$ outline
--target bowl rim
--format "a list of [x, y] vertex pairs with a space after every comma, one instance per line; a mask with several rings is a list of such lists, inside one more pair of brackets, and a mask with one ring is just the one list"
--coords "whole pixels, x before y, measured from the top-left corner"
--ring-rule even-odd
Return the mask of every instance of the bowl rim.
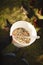
[[32, 44], [36, 39], [37, 37], [37, 33], [35, 28], [30, 22], [24, 21], [16, 21], [18, 22], [13, 23], [13, 24], [10, 29], [10, 37], [11, 35], [13, 39], [13, 37], [11, 33], [12, 29], [15, 24], [16, 23], [18, 23], [23, 22], [21, 23], [25, 22], [33, 27], [35, 31], [36, 35], [36, 36], [33, 41], [32, 41], [27, 44], [28, 43], [24, 44], [22, 42], [22, 44], [17, 41], [18, 40], [12, 39], [14, 40], [19, 44], [21, 44], [23, 46], [28, 46]]

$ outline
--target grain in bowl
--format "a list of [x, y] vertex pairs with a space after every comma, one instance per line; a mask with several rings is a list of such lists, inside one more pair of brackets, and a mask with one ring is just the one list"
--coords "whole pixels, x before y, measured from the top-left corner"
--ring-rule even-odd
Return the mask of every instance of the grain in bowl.
[[28, 31], [26, 29], [22, 28], [19, 28], [15, 29], [12, 33], [12, 34], [16, 40], [20, 42], [21, 43], [29, 43], [30, 41], [30, 35]]

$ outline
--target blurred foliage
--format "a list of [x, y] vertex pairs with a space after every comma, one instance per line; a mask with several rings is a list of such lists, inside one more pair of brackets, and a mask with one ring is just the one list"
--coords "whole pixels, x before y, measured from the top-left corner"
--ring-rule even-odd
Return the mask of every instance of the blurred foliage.
[[[34, 9], [38, 10], [37, 9], [39, 5], [39, 8], [42, 6], [38, 4], [40, 4], [40, 0], [36, 1], [38, 0], [3, 0], [5, 1], [1, 0], [0, 1], [0, 27], [2, 27], [3, 28], [6, 24], [6, 19], [8, 19], [11, 24], [12, 24], [17, 21], [20, 20], [25, 20], [32, 23], [33, 18], [32, 20], [31, 17], [32, 19], [35, 15], [35, 13]], [[42, 2], [42, 0], [41, 0], [41, 4]], [[27, 13], [26, 14], [26, 12], [27, 12]]]

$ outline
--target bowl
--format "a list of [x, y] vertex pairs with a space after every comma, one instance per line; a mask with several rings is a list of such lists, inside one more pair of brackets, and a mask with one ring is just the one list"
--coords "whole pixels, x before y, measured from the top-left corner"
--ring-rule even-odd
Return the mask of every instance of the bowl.
[[[10, 32], [10, 36], [12, 36], [13, 44], [18, 47], [25, 47], [31, 45], [34, 41], [35, 43], [35, 40], [39, 38], [37, 35], [37, 33], [35, 27], [30, 23], [26, 21], [18, 21], [14, 23], [13, 24], [11, 27]], [[23, 28], [27, 30], [29, 32], [30, 36], [31, 39], [29, 43], [24, 43], [26, 44], [22, 43], [21, 43], [17, 40], [16, 40], [12, 34], [12, 32], [16, 29], [18, 28]], [[15, 42], [14, 43], [14, 41], [15, 41]]]

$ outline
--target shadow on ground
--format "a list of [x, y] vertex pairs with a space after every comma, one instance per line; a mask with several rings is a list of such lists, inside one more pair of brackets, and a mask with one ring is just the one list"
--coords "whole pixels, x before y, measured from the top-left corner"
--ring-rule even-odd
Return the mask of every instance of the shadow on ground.
[[8, 30], [2, 29], [0, 29], [0, 50], [1, 50], [11, 43], [11, 38], [9, 34]]

